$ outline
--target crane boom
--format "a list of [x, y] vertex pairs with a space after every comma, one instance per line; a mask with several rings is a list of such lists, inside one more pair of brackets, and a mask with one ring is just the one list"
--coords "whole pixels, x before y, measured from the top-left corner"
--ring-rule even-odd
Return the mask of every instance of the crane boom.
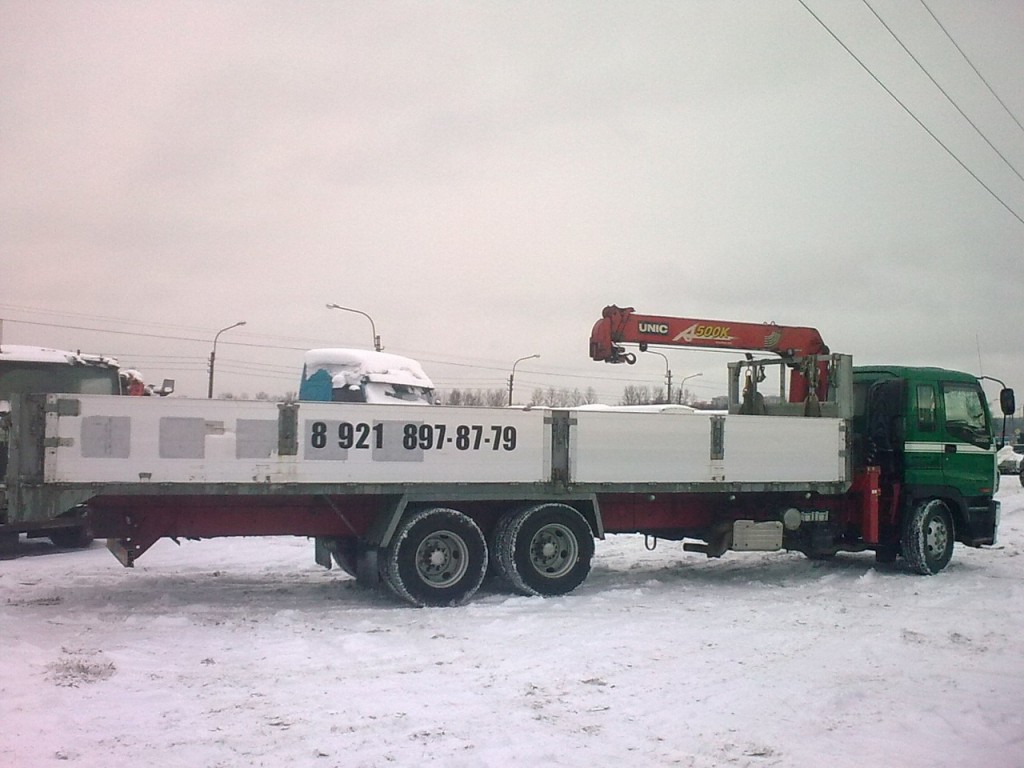
[[622, 344], [635, 343], [642, 351], [653, 345], [703, 348], [769, 351], [777, 354], [793, 364], [790, 394], [790, 402], [802, 402], [812, 388], [821, 396], [827, 388], [827, 365], [811, 366], [819, 370], [815, 387], [807, 379], [807, 366], [801, 364], [808, 358], [829, 353], [829, 349], [816, 329], [808, 327], [782, 326], [771, 323], [758, 324], [637, 314], [632, 307], [621, 308], [612, 304], [602, 311], [602, 318], [594, 325], [590, 340], [590, 355], [594, 360], [612, 363], [635, 363], [635, 355], [626, 352]]

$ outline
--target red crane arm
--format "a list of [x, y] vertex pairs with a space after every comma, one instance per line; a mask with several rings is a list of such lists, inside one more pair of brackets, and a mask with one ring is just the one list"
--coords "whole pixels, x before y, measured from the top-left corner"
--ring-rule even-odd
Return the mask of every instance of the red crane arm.
[[603, 310], [601, 319], [593, 327], [590, 343], [590, 354], [593, 360], [616, 363], [627, 362], [620, 344], [629, 343], [645, 345], [680, 346], [706, 348], [769, 351], [788, 358], [802, 358], [810, 355], [827, 354], [829, 350], [816, 329], [807, 327], [781, 326], [772, 323], [756, 324], [636, 314], [632, 308], [622, 308], [612, 305]]
[[[621, 344], [636, 343], [643, 349], [650, 345], [764, 351], [773, 352], [794, 363], [810, 356], [829, 354], [829, 349], [816, 329], [808, 327], [780, 326], [773, 323], [756, 324], [636, 314], [632, 307], [622, 308], [612, 305], [603, 310], [601, 319], [593, 327], [590, 342], [590, 355], [594, 360], [612, 363], [635, 362], [635, 355], [627, 353]], [[790, 402], [804, 402], [811, 389], [804, 366], [794, 365], [791, 374]], [[828, 389], [827, 362], [817, 362], [816, 396], [823, 399]]]

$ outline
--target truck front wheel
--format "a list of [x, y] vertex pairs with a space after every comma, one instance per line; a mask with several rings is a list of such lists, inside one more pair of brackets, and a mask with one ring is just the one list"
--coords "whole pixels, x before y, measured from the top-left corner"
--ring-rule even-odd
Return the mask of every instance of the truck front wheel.
[[921, 503], [912, 511], [905, 523], [902, 539], [903, 554], [912, 569], [924, 575], [933, 575], [945, 568], [952, 556], [955, 537], [952, 517], [946, 504], [941, 499], [933, 499]]
[[522, 510], [500, 525], [494, 554], [500, 574], [520, 594], [551, 596], [569, 593], [582, 583], [588, 575], [595, 547], [590, 525], [577, 510], [564, 504], [542, 504]]
[[453, 606], [466, 601], [480, 586], [487, 568], [487, 548], [482, 532], [473, 520], [454, 509], [433, 508], [420, 511], [412, 515], [401, 524], [384, 552], [381, 570], [385, 583], [399, 597], [417, 606]]

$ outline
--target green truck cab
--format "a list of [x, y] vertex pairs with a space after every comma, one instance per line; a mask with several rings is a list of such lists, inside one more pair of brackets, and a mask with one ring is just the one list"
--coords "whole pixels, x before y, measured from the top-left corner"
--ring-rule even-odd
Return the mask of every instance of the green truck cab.
[[[936, 573], [950, 561], [954, 540], [975, 548], [996, 543], [1000, 503], [993, 498], [998, 486], [993, 418], [979, 380], [970, 374], [932, 367], [875, 366], [854, 368], [853, 460], [855, 467], [879, 466], [881, 522], [879, 559], [891, 559], [901, 552], [913, 568], [923, 573]], [[1013, 407], [1013, 390], [1003, 389], [1000, 400], [1004, 413]]]

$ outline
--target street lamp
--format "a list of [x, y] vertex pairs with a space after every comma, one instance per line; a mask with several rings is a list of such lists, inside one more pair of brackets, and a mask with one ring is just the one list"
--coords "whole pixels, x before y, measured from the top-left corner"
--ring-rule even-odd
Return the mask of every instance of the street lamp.
[[367, 318], [371, 325], [371, 330], [373, 337], [373, 342], [375, 351], [382, 352], [382, 348], [380, 338], [376, 333], [374, 322], [370, 315], [360, 310], [341, 306], [337, 304], [328, 304], [325, 306], [329, 309], [335, 309], [359, 314]]
[[214, 337], [213, 346], [209, 360], [209, 375], [208, 398], [213, 399], [214, 374], [216, 347], [219, 336], [226, 331], [246, 324], [246, 321], [239, 321], [218, 331]]
[[513, 389], [515, 369], [519, 362], [531, 359], [539, 358], [540, 354], [535, 354], [517, 359], [513, 364], [508, 383], [508, 389], [509, 395], [508, 404], [510, 407], [513, 403]]
[[680, 391], [683, 392], [683, 386], [687, 380], [698, 377], [702, 376], [702, 371], [694, 374], [689, 375], [683, 378], [680, 383]]
[[666, 371], [667, 391], [666, 402], [671, 404], [672, 400], [671, 398], [672, 388], [672, 376], [668, 359], [666, 355], [657, 351], [648, 349], [646, 352], [660, 356], [665, 360]]

